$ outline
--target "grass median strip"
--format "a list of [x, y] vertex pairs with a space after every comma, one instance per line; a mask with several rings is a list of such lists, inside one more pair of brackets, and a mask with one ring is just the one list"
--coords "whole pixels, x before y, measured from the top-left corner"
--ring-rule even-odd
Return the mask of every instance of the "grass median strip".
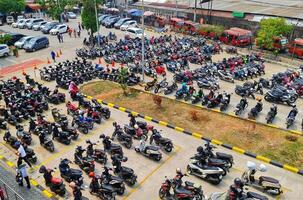
[[[137, 115], [140, 113], [146, 116], [151, 116], [155, 119], [159, 120], [159, 124], [170, 127], [182, 132], [186, 129], [192, 131], [193, 137], [202, 138], [199, 133], [203, 133], [203, 137], [219, 139], [221, 141], [215, 140], [211, 141], [216, 144], [229, 144], [237, 147], [236, 151], [243, 153], [242, 148], [249, 152], [253, 152], [259, 155], [263, 155], [258, 157], [261, 161], [268, 162], [274, 160], [280, 163], [285, 163], [299, 168], [303, 168], [303, 137], [295, 136], [288, 132], [257, 124], [253, 122], [237, 119], [237, 118], [203, 109], [197, 107], [172, 100], [163, 98], [160, 106], [154, 103], [152, 94], [143, 93], [133, 89], [129, 89], [130, 96], [124, 96], [123, 91], [117, 84], [106, 81], [100, 81], [93, 83], [86, 84], [81, 88], [84, 93], [94, 97], [123, 107], [130, 110], [134, 110], [133, 114]], [[168, 125], [166, 122], [173, 123]], [[287, 137], [292, 136], [291, 140]], [[90, 91], [89, 88], [95, 88]], [[110, 89], [112, 84], [113, 89]], [[115, 90], [114, 95], [112, 90]]]

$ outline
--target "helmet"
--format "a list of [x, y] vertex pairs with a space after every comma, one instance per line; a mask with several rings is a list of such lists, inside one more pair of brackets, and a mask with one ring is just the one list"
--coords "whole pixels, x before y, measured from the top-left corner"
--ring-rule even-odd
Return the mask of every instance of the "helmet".
[[89, 177], [93, 178], [95, 176], [94, 172], [90, 172], [89, 175]]
[[137, 124], [135, 124], [134, 127], [136, 129], [138, 129], [139, 128]]
[[237, 185], [241, 185], [242, 182], [240, 178], [235, 178], [234, 180], [234, 184]]
[[111, 138], [108, 136], [106, 136], [105, 139], [109, 140]]
[[70, 182], [69, 186], [73, 188], [77, 186], [76, 185], [75, 182]]
[[262, 97], [257, 96], [256, 99], [257, 101], [261, 101], [262, 99]]
[[176, 173], [181, 173], [181, 169], [180, 168], [176, 168]]
[[19, 148], [21, 144], [18, 140], [14, 145], [16, 148]]
[[200, 147], [197, 147], [197, 152], [199, 152], [199, 153], [204, 151], [204, 150], [202, 146], [198, 146]]
[[267, 170], [266, 166], [264, 164], [260, 164], [258, 169], [260, 170], [258, 171], [265, 172]]

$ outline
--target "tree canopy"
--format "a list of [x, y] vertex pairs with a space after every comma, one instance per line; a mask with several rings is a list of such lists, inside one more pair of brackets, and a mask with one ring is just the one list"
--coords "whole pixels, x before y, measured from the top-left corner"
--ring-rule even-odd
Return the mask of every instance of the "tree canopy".
[[97, 32], [97, 23], [96, 18], [95, 5], [95, 1], [93, 0], [83, 0], [83, 8], [81, 16], [83, 25], [86, 29], [91, 31], [91, 35], [92, 34], [96, 32]]
[[21, 13], [19, 12], [24, 11], [25, 7], [25, 0], [0, 0], [0, 12], [8, 14], [12, 12], [14, 12]]
[[283, 36], [287, 36], [292, 32], [293, 28], [293, 26], [288, 24], [284, 18], [267, 18], [269, 19], [265, 19], [261, 20], [260, 24], [260, 28], [257, 34], [257, 42], [258, 46], [262, 46], [267, 48], [268, 49], [273, 49], [273, 39], [276, 37]]

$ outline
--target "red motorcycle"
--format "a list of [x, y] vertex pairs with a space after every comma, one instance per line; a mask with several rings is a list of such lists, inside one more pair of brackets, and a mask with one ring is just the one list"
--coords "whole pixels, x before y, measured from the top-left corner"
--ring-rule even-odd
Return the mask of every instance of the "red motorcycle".
[[93, 119], [94, 121], [95, 122], [99, 124], [101, 123], [102, 115], [101, 113], [97, 111], [93, 108], [92, 109], [88, 109], [87, 113], [87, 117], [89, 117]]
[[70, 114], [74, 115], [78, 112], [79, 108], [79, 107], [75, 105], [70, 102], [67, 102], [66, 105], [67, 109], [67, 113]]
[[169, 197], [171, 196], [170, 191], [172, 184], [172, 180], [169, 180], [165, 175], [165, 180], [162, 184], [159, 190], [159, 195], [160, 199], [164, 199], [165, 197]]

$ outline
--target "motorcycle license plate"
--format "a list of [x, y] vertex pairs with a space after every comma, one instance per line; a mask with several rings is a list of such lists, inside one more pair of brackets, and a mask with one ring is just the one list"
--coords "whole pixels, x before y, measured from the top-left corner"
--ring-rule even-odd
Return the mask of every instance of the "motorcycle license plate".
[[221, 175], [220, 174], [219, 179], [222, 179], [223, 176]]

